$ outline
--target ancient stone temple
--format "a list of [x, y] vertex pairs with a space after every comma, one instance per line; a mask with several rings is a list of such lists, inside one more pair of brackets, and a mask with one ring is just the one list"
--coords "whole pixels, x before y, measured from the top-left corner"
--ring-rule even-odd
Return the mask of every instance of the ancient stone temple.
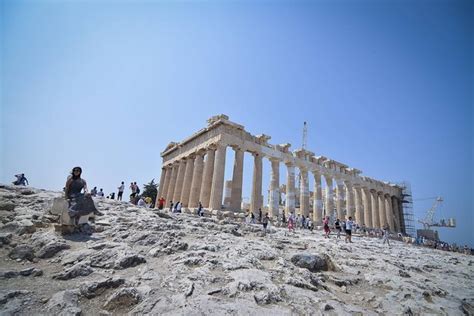
[[[404, 222], [401, 201], [402, 191], [399, 186], [360, 175], [361, 171], [326, 157], [318, 156], [308, 150], [298, 149], [290, 152], [290, 144], [273, 145], [268, 143], [270, 137], [264, 134], [255, 136], [246, 131], [243, 126], [230, 121], [226, 115], [219, 115], [210, 118], [206, 127], [179, 143], [171, 142], [161, 154], [163, 161], [158, 197], [163, 196], [168, 201], [181, 201], [184, 208], [196, 208], [200, 200], [205, 209], [218, 212], [223, 209], [224, 176], [226, 159], [226, 150], [234, 150], [233, 172], [227, 195], [230, 190], [230, 199], [226, 196], [226, 211], [240, 212], [242, 199], [243, 167], [244, 151], [253, 154], [253, 173], [250, 206], [250, 211], [255, 213], [263, 206], [262, 191], [262, 159], [268, 159], [271, 163], [271, 168], [268, 210], [270, 217], [277, 217], [280, 211], [280, 163], [286, 165], [285, 204], [281, 207], [286, 216], [295, 211], [296, 190], [295, 185], [295, 172], [297, 168], [300, 176], [299, 197], [299, 213], [305, 216], [311, 215], [316, 225], [320, 225], [324, 213], [343, 219], [351, 215], [360, 226], [364, 225], [369, 228], [381, 228], [387, 223], [392, 231], [404, 231]], [[309, 180], [310, 176], [314, 177], [314, 187], [310, 195]], [[322, 187], [322, 177], [324, 177], [325, 187]]]

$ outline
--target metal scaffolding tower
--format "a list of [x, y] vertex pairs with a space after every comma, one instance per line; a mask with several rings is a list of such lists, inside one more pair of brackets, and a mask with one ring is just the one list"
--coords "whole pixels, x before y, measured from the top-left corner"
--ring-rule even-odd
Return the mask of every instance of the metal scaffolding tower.
[[416, 237], [416, 232], [414, 220], [413, 201], [411, 187], [410, 183], [406, 181], [399, 184], [402, 188], [402, 203], [403, 213], [402, 211], [403, 217], [402, 230], [408, 235], [412, 237]]

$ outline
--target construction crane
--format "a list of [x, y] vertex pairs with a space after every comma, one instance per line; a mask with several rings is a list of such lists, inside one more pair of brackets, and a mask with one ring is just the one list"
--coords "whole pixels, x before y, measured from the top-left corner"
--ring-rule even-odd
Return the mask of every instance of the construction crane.
[[[436, 197], [436, 198], [432, 206], [428, 211], [424, 219], [418, 221], [423, 225], [424, 229], [428, 230], [432, 227], [441, 227], [452, 228], [456, 227], [456, 223], [454, 218], [442, 219], [438, 222], [434, 222], [434, 216], [436, 209], [437, 209], [441, 206], [443, 202], [443, 198], [441, 197]], [[425, 199], [421, 199], [419, 200], [423, 200]]]

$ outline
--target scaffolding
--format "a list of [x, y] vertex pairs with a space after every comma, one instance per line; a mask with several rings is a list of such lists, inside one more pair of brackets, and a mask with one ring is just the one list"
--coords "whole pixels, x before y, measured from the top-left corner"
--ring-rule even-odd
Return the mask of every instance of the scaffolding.
[[413, 202], [411, 187], [410, 183], [406, 181], [398, 184], [402, 189], [402, 211], [403, 217], [402, 230], [408, 235], [412, 237], [416, 237], [416, 232], [414, 219]]

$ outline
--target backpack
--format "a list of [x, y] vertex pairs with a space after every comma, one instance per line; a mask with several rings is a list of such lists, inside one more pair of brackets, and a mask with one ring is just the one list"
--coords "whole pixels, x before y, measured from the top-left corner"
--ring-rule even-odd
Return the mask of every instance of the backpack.
[[140, 192], [140, 190], [138, 186], [137, 187], [136, 192], [137, 196]]

